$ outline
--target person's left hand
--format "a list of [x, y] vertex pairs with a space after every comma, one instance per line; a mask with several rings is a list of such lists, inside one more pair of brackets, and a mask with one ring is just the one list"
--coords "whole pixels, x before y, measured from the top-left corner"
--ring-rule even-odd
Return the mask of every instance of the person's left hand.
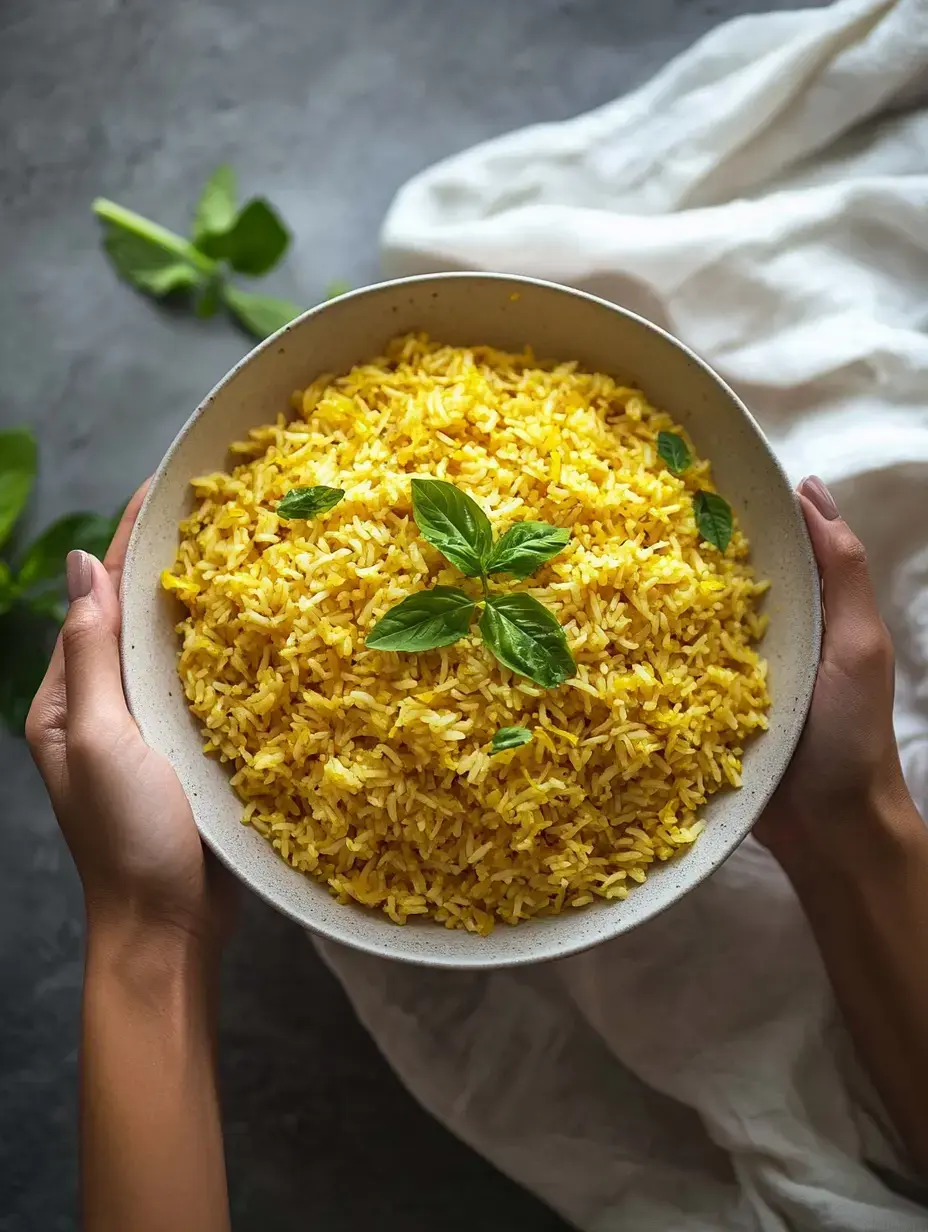
[[122, 683], [119, 652], [120, 616], [118, 593], [129, 537], [148, 484], [139, 489], [127, 508], [103, 564], [85, 552], [72, 552], [67, 559], [70, 607], [47, 672], [32, 705], [26, 724], [27, 738], [83, 883], [88, 917], [175, 927], [211, 944], [224, 936], [231, 912], [231, 877], [203, 848], [187, 798], [170, 763], [146, 745], [128, 709]]

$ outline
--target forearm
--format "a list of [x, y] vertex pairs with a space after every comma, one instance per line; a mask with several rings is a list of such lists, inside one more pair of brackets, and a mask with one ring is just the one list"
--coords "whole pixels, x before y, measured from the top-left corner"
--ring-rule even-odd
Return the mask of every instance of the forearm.
[[229, 1224], [224, 1159], [215, 1077], [210, 1006], [213, 963], [198, 944], [180, 933], [147, 928], [131, 923], [91, 923], [88, 932], [83, 1021], [81, 1111], [84, 1232], [228, 1232]]
[[846, 819], [841, 828], [846, 837], [842, 853], [817, 849], [813, 836], [806, 844], [794, 842], [789, 850], [776, 852], [795, 886], [812, 927], [837, 998], [858, 1051], [916, 1167], [928, 1178], [928, 831], [907, 795], [900, 793], [892, 801], [865, 807]]

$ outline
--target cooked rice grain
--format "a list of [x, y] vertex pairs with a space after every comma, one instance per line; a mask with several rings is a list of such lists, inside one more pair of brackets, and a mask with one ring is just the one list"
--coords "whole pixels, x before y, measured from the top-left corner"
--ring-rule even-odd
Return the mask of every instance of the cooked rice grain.
[[[293, 397], [297, 416], [255, 430], [232, 450], [243, 460], [234, 470], [194, 479], [196, 510], [183, 524], [177, 562], [162, 581], [189, 608], [178, 669], [192, 711], [203, 725], [207, 751], [234, 766], [232, 783], [245, 804], [245, 817], [292, 866], [324, 882], [339, 899], [377, 907], [398, 924], [419, 915], [485, 935], [499, 918], [509, 923], [627, 894], [629, 888], [698, 837], [698, 808], [722, 786], [739, 786], [743, 743], [767, 722], [766, 666], [752, 646], [765, 627], [756, 605], [764, 588], [746, 563], [748, 546], [738, 527], [725, 554], [700, 541], [691, 506], [695, 489], [713, 490], [708, 463], [697, 460], [681, 479], [667, 472], [656, 452], [658, 430], [681, 431], [638, 390], [622, 387], [608, 376], [486, 348], [452, 348], [414, 334], [394, 341], [383, 356], [338, 378], [324, 375]], [[558, 615], [578, 664], [577, 677], [550, 692], [500, 666], [475, 634], [446, 649], [415, 655], [366, 650], [363, 639], [383, 612], [412, 592], [438, 583], [474, 589], [419, 534], [411, 513], [411, 475], [449, 479], [483, 504], [498, 535], [519, 519], [538, 519], [572, 529], [569, 547], [524, 583], [502, 582], [527, 590]], [[319, 484], [346, 488], [346, 499], [314, 522], [278, 520], [274, 506], [290, 487]], [[490, 757], [491, 735], [509, 724], [532, 728], [531, 744]]]

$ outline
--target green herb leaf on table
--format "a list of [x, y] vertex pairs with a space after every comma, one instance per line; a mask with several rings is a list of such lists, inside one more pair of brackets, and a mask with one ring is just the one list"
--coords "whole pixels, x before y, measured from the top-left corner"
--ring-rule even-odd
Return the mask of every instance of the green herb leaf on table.
[[567, 643], [564, 631], [553, 614], [536, 599], [524, 592], [491, 596], [487, 599], [479, 627], [486, 644], [501, 663], [545, 688], [556, 688], [575, 673], [576, 665]]
[[519, 747], [531, 741], [532, 737], [531, 731], [521, 726], [502, 727], [493, 735], [491, 743], [491, 753], [494, 754]]
[[508, 573], [520, 579], [526, 578], [543, 564], [563, 550], [572, 536], [569, 530], [538, 521], [526, 521], [514, 525], [497, 541], [486, 564], [487, 574]]
[[243, 291], [231, 285], [224, 285], [223, 296], [226, 305], [247, 331], [259, 339], [267, 338], [304, 312], [304, 308], [293, 302]]
[[273, 207], [265, 199], [255, 198], [243, 207], [228, 230], [204, 236], [199, 246], [207, 256], [217, 260], [226, 260], [236, 272], [255, 277], [268, 273], [283, 256], [290, 241], [290, 233]]
[[731, 539], [733, 528], [733, 517], [731, 508], [726, 500], [717, 494], [698, 490], [694, 497], [694, 511], [697, 527], [702, 538], [724, 553]]
[[226, 233], [234, 224], [236, 217], [236, 199], [237, 195], [235, 170], [228, 164], [222, 164], [216, 168], [206, 183], [196, 208], [193, 226], [193, 243], [200, 246], [210, 235]]
[[207, 276], [215, 272], [215, 263], [187, 240], [134, 212], [100, 197], [93, 204], [93, 210], [104, 226], [104, 246], [117, 272], [140, 290], [159, 298], [174, 292], [193, 290]]
[[199, 287], [195, 300], [194, 308], [196, 316], [201, 319], [211, 318], [217, 314], [223, 303], [223, 280], [217, 276], [204, 281]]
[[28, 499], [37, 471], [37, 445], [33, 434], [24, 427], [0, 432], [0, 547], [7, 540]]
[[412, 479], [411, 483], [414, 518], [424, 538], [435, 547], [456, 567], [468, 577], [482, 576], [492, 548], [492, 528], [486, 514], [473, 499], [448, 481], [434, 479]]
[[102, 559], [115, 531], [116, 523], [114, 519], [91, 513], [75, 513], [61, 518], [46, 529], [27, 549], [18, 574], [18, 583], [24, 590], [38, 583], [63, 577], [67, 555], [71, 550], [82, 549]]
[[311, 519], [331, 509], [343, 499], [345, 494], [345, 490], [322, 485], [294, 488], [287, 492], [277, 505], [276, 512], [279, 517], [286, 519]]
[[692, 462], [692, 456], [686, 442], [679, 435], [661, 430], [658, 435], [658, 453], [670, 471], [675, 475], [680, 476], [688, 469]]
[[456, 588], [437, 586], [431, 589], [411, 595], [389, 610], [376, 624], [365, 640], [369, 648], [387, 651], [419, 652], [451, 645], [467, 634], [476, 604], [466, 593]]

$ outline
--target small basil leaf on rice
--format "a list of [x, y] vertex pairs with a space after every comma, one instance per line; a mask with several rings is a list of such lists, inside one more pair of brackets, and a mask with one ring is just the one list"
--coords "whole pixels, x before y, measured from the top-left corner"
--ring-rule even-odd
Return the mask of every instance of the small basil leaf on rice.
[[491, 742], [491, 753], [497, 753], [519, 747], [531, 741], [532, 737], [531, 731], [523, 727], [518, 726], [502, 727], [493, 735]]
[[503, 573], [511, 574], [520, 580], [524, 579], [562, 550], [570, 540], [571, 534], [569, 530], [538, 521], [526, 521], [514, 525], [496, 542], [485, 567], [488, 574]]
[[366, 638], [366, 647], [387, 651], [419, 652], [451, 645], [467, 634], [475, 605], [468, 595], [456, 588], [437, 586], [431, 589], [410, 595], [392, 608], [378, 621]]
[[485, 642], [495, 656], [504, 666], [546, 688], [555, 688], [576, 673], [576, 665], [569, 649], [564, 631], [553, 614], [537, 600], [525, 593], [489, 596], [479, 626]]
[[278, 516], [285, 519], [311, 519], [331, 509], [343, 499], [345, 490], [319, 485], [294, 488], [287, 492], [275, 508]]
[[658, 435], [658, 454], [672, 473], [679, 476], [685, 472], [692, 463], [692, 456], [686, 442], [679, 435], [661, 430]]
[[726, 500], [717, 494], [698, 490], [694, 497], [694, 511], [697, 527], [702, 538], [724, 552], [731, 539], [733, 528], [733, 518], [731, 508]]
[[492, 528], [486, 514], [474, 500], [454, 485], [444, 480], [428, 479], [413, 479], [411, 483], [414, 518], [424, 538], [435, 547], [456, 567], [468, 577], [482, 575], [492, 549]]

